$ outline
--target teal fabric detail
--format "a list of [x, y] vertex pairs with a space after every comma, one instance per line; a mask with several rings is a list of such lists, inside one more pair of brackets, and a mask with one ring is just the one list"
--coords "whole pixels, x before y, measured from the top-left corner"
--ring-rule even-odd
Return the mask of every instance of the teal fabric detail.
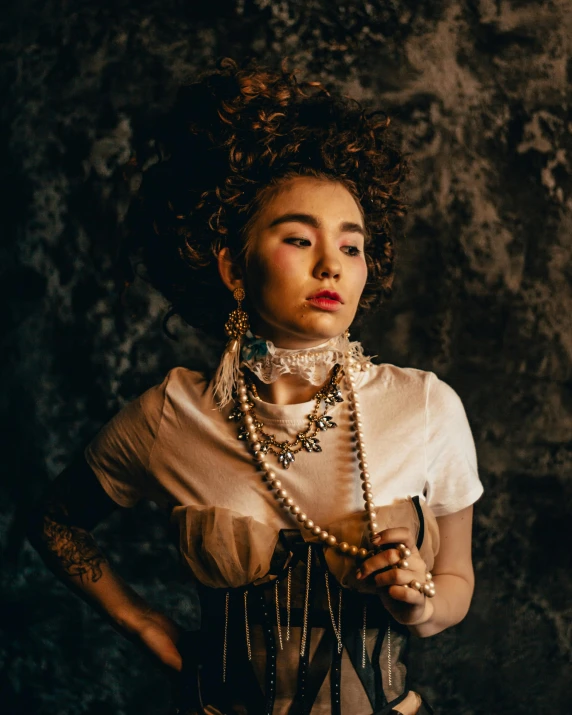
[[253, 334], [249, 331], [246, 332], [246, 338], [241, 351], [242, 358], [247, 361], [253, 359], [261, 359], [269, 353], [267, 341], [261, 338], [255, 338]]

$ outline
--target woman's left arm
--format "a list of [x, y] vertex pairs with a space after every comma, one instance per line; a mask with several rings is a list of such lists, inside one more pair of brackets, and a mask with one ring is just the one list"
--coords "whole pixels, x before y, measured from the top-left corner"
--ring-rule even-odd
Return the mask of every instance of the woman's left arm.
[[472, 529], [473, 505], [461, 511], [437, 518], [440, 534], [440, 548], [435, 560], [432, 573], [436, 591], [435, 598], [426, 600], [430, 602], [429, 611], [433, 605], [433, 611], [426, 622], [410, 626], [410, 631], [420, 637], [430, 636], [460, 622], [468, 612], [474, 589], [474, 574], [472, 560]]
[[[415, 546], [415, 542], [409, 529], [403, 528], [388, 529], [380, 533], [374, 545], [384, 548], [381, 552], [365, 561], [360, 569], [360, 579], [372, 577], [377, 585], [384, 605], [397, 621], [407, 626], [412, 633], [420, 637], [430, 636], [460, 622], [468, 612], [474, 588], [474, 576], [471, 551], [473, 506], [469, 506], [458, 512], [437, 518], [440, 534], [440, 546], [432, 571], [436, 595], [431, 599], [408, 585], [412, 580], [425, 581], [426, 567]], [[407, 568], [397, 567], [398, 562], [404, 563], [396, 546], [404, 543], [412, 553], [407, 559]]]

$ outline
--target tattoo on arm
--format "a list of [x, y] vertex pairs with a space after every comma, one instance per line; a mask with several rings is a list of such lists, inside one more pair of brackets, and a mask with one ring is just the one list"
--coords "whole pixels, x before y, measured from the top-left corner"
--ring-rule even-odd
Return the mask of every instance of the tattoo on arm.
[[79, 577], [82, 582], [84, 578], [96, 583], [103, 575], [102, 564], [109, 562], [89, 532], [77, 526], [72, 525], [67, 517], [67, 509], [63, 503], [51, 497], [46, 503], [42, 521], [41, 540], [47, 552], [46, 555], [57, 568], [64, 571], [67, 575]]

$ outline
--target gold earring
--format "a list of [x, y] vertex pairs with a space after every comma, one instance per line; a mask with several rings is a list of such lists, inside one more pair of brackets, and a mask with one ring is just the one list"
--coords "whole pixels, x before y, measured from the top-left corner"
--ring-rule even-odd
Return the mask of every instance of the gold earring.
[[243, 288], [236, 288], [233, 292], [233, 296], [238, 305], [230, 314], [225, 326], [226, 333], [232, 340], [232, 347], [228, 346], [232, 352], [237, 348], [239, 339], [250, 329], [248, 315], [242, 308], [242, 302], [245, 297], [245, 292]]
[[240, 372], [240, 365], [241, 357], [240, 352], [241, 338], [249, 329], [249, 322], [247, 313], [242, 308], [242, 302], [246, 296], [243, 288], [236, 288], [233, 292], [233, 296], [239, 305], [231, 312], [225, 325], [225, 330], [229, 339], [216, 372], [214, 383], [214, 393], [218, 401], [220, 410], [231, 400], [235, 389]]

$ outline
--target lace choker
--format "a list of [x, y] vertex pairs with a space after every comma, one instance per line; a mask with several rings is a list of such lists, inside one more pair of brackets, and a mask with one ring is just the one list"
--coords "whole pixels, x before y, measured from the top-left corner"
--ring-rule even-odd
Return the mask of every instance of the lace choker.
[[245, 337], [241, 352], [241, 365], [247, 368], [263, 382], [268, 384], [275, 381], [284, 374], [298, 374], [313, 385], [320, 385], [325, 382], [334, 364], [345, 365], [349, 359], [358, 369], [369, 364], [369, 358], [363, 354], [363, 348], [358, 341], [351, 341], [343, 334], [330, 339], [316, 346], [310, 348], [294, 349], [278, 348], [270, 341], [255, 337], [249, 331]]
[[256, 336], [249, 330], [240, 340], [240, 346], [223, 355], [215, 379], [214, 390], [220, 410], [231, 400], [237, 382], [239, 366], [246, 367], [263, 382], [267, 384], [272, 383], [284, 374], [298, 374], [313, 385], [320, 385], [325, 382], [333, 366], [338, 363], [347, 368], [353, 366], [354, 370], [367, 370], [371, 365], [370, 358], [364, 355], [360, 341], [349, 341], [349, 333], [339, 335], [311, 348], [289, 349], [276, 347], [272, 341]]

